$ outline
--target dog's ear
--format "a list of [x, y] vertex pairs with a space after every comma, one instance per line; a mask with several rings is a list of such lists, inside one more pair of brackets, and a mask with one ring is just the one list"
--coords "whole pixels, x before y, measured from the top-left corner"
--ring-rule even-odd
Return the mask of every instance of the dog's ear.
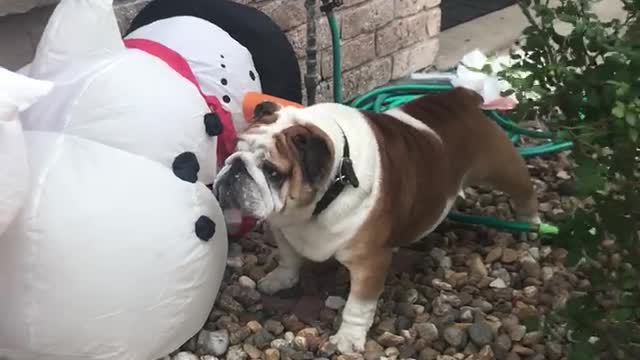
[[333, 145], [328, 135], [318, 128], [312, 125], [297, 125], [285, 130], [285, 134], [292, 149], [301, 171], [305, 183], [312, 185], [317, 185], [323, 181], [329, 174], [331, 170], [333, 162]]
[[276, 111], [280, 110], [281, 106], [274, 102], [269, 101], [265, 101], [256, 105], [253, 112], [253, 123], [269, 124], [274, 123], [277, 119]]

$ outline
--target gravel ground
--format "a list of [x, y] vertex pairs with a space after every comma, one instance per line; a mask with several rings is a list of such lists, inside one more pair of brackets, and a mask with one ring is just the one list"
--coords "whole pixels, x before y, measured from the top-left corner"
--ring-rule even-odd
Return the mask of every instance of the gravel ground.
[[[348, 293], [348, 272], [337, 263], [309, 264], [302, 272], [300, 286], [269, 297], [256, 291], [256, 282], [276, 266], [274, 242], [257, 232], [231, 243], [227, 269], [216, 305], [203, 329], [177, 352], [163, 360], [267, 359], [337, 359], [502, 360], [557, 360], [566, 358], [566, 331], [562, 328], [555, 329], [553, 338], [537, 330], [535, 315], [543, 315], [565, 303], [571, 291], [590, 284], [563, 266], [568, 251], [553, 246], [549, 238], [521, 242], [520, 237], [486, 228], [445, 222], [424, 240], [397, 252], [364, 354], [339, 355], [327, 339], [340, 325], [340, 313]], [[566, 217], [579, 203], [572, 196], [571, 162], [567, 153], [528, 160], [539, 195], [541, 213], [546, 222], [556, 223]], [[486, 189], [466, 189], [466, 199], [460, 199], [458, 209], [471, 213], [511, 218], [511, 210], [506, 195]]]

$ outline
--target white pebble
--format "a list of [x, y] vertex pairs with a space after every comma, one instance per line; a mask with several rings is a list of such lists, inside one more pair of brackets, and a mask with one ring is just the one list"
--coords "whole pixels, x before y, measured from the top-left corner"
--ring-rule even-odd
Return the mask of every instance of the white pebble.
[[173, 359], [174, 360], [200, 360], [199, 357], [192, 353], [188, 352], [180, 352], [174, 356]]
[[242, 346], [240, 345], [237, 345], [230, 347], [226, 357], [227, 360], [246, 360], [248, 357], [247, 353], [244, 351]]
[[385, 354], [389, 357], [396, 357], [400, 355], [400, 352], [398, 348], [394, 347], [390, 347], [385, 350]]
[[229, 346], [229, 334], [227, 330], [220, 330], [211, 332], [206, 330], [202, 330], [198, 335], [197, 344], [199, 349], [205, 353], [212, 354], [218, 356], [223, 355], [227, 350]]
[[436, 278], [437, 279], [433, 279], [432, 284], [436, 289], [440, 290], [449, 291], [453, 290], [453, 286], [441, 280]]
[[571, 177], [566, 171], [562, 170], [558, 172], [557, 172], [556, 176], [561, 179], [566, 180], [572, 179], [571, 178]]
[[490, 287], [499, 289], [506, 288], [507, 286], [504, 280], [500, 278], [498, 278], [494, 280], [489, 284]]
[[430, 254], [433, 258], [439, 262], [442, 258], [446, 256], [446, 251], [440, 248], [433, 248], [430, 252]]
[[254, 289], [256, 288], [256, 282], [247, 276], [243, 275], [238, 279], [238, 283], [243, 287]]
[[534, 286], [528, 286], [523, 289], [523, 291], [524, 295], [529, 298], [533, 298], [537, 296], [538, 292], [538, 288]]
[[525, 253], [525, 254], [521, 256], [519, 260], [521, 264], [522, 263], [537, 263], [537, 260], [529, 253]]
[[287, 332], [284, 334], [284, 338], [289, 344], [292, 343], [295, 337], [295, 335], [291, 332]]
[[227, 260], [227, 266], [238, 269], [243, 267], [244, 263], [242, 259], [243, 258], [239, 256], [237, 257], [229, 257]]
[[275, 349], [280, 350], [288, 346], [288, 342], [286, 340], [282, 339], [275, 339], [270, 343], [271, 348]]
[[296, 336], [293, 341], [293, 348], [299, 351], [306, 351], [307, 349], [307, 339], [304, 337], [300, 336]]
[[552, 267], [546, 266], [542, 268], [542, 277], [545, 282], [550, 280], [553, 276], [554, 275], [554, 271]]
[[325, 306], [330, 309], [337, 310], [338, 310], [344, 307], [346, 303], [346, 300], [341, 297], [337, 296], [330, 296], [326, 299], [325, 304]]
[[445, 270], [450, 270], [452, 267], [452, 261], [451, 257], [447, 256], [444, 256], [440, 261], [440, 267]]

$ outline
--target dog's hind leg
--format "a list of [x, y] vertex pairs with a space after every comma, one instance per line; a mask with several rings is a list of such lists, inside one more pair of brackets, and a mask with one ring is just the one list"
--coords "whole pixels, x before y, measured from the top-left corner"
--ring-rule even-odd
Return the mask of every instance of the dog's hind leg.
[[[516, 220], [532, 223], [540, 223], [537, 196], [525, 161], [514, 146], [510, 142], [506, 136], [501, 135], [493, 137], [498, 140], [493, 142], [480, 158], [469, 177], [469, 183], [486, 185], [496, 190], [504, 192], [509, 195], [513, 204]], [[496, 125], [494, 131], [502, 131]]]

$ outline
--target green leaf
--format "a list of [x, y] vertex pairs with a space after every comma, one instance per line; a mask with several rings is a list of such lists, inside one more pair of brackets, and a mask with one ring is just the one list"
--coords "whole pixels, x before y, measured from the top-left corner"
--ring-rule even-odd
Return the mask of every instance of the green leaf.
[[591, 360], [595, 359], [595, 352], [592, 345], [586, 341], [582, 342], [576, 343], [572, 345], [569, 355], [568, 360]]
[[572, 345], [569, 354], [568, 360], [592, 360], [596, 358], [595, 355], [596, 355], [592, 345], [585, 341], [584, 342], [580, 342]]
[[604, 187], [605, 181], [603, 174], [603, 170], [600, 164], [595, 160], [588, 158], [583, 158], [578, 162], [578, 166], [575, 171], [577, 182], [576, 186], [579, 193], [584, 194], [589, 194]]
[[590, 275], [590, 279], [591, 283], [594, 288], [600, 288], [604, 286], [608, 286], [609, 282], [605, 274], [604, 273], [601, 269], [594, 269], [592, 273]]
[[563, 22], [572, 24], [573, 23], [574, 23], [577, 18], [574, 16], [569, 15], [564, 13], [559, 13], [557, 16], [558, 19]]
[[[623, 273], [623, 288], [627, 290], [630, 290], [635, 288], [640, 287], [640, 279], [636, 271], [628, 270]], [[636, 305], [640, 307], [640, 303], [636, 304]]]
[[611, 312], [611, 316], [612, 320], [619, 321], [627, 321], [633, 318], [633, 309], [631, 308], [618, 308], [620, 309], [616, 309]]
[[631, 293], [625, 293], [627, 294], [623, 294], [621, 301], [621, 305], [629, 308], [633, 309], [639, 305], [640, 305], [638, 301], [637, 296], [635, 296]]
[[568, 130], [561, 130], [557, 132], [556, 131], [556, 136], [558, 139], [567, 140], [571, 138], [570, 134]]
[[637, 116], [635, 113], [631, 112], [627, 112], [625, 118], [626, 121], [628, 125], [633, 126], [637, 125], [636, 124]]
[[638, 130], [634, 129], [629, 129], [629, 135], [632, 141], [634, 142], [638, 142], [638, 139], [639, 135]]
[[523, 320], [523, 325], [525, 325], [528, 331], [535, 331], [540, 330], [541, 326], [541, 321], [539, 316], [532, 316]]
[[568, 265], [572, 267], [577, 265], [583, 257], [581, 252], [576, 249], [572, 249], [574, 250], [568, 252], [566, 260]]
[[612, 115], [613, 115], [618, 118], [624, 118], [625, 114], [625, 104], [619, 101], [616, 101], [616, 103], [613, 109], [612, 110]]

